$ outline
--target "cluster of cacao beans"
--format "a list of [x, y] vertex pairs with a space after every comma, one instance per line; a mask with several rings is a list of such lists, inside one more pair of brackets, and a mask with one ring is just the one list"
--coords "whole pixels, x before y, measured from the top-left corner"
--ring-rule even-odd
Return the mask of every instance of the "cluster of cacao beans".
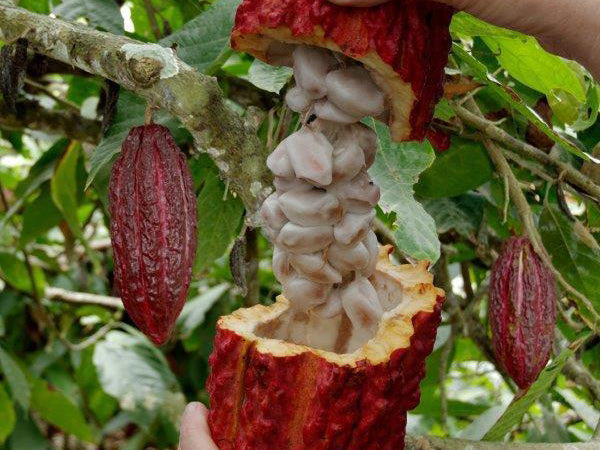
[[374, 288], [368, 278], [374, 273], [378, 255], [378, 243], [372, 225], [380, 192], [367, 173], [367, 169], [373, 164], [378, 143], [376, 133], [359, 121], [366, 116], [379, 116], [385, 113], [386, 105], [384, 94], [377, 86], [366, 69], [325, 49], [301, 45], [293, 48], [288, 64], [293, 65], [296, 85], [287, 92], [286, 101], [291, 109], [301, 114], [303, 122], [301, 129], [280, 143], [266, 161], [275, 176], [276, 191], [263, 203], [261, 214], [267, 235], [274, 244], [273, 269], [276, 277], [282, 284], [284, 294], [297, 311], [314, 313], [323, 317], [332, 317], [345, 311], [353, 326], [359, 328], [376, 325], [383, 311]]
[[196, 247], [196, 206], [194, 186], [185, 156], [177, 146], [168, 128], [155, 124], [132, 128], [123, 144], [121, 154], [113, 165], [109, 188], [109, 209], [111, 216], [110, 232], [114, 258], [114, 278], [126, 310], [136, 325], [157, 345], [163, 344], [169, 337], [176, 320], [185, 302], [190, 282]]
[[489, 315], [492, 332], [494, 353], [499, 363], [521, 389], [527, 389], [537, 378], [546, 365], [551, 355], [556, 317], [556, 296], [554, 276], [536, 253], [530, 241], [525, 237], [513, 237], [506, 242], [492, 269], [490, 283]]

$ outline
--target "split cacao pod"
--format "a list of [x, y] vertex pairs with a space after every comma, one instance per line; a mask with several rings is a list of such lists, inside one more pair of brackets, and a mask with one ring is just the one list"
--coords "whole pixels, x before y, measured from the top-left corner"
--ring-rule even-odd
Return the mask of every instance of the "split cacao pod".
[[492, 332], [494, 353], [500, 364], [521, 389], [526, 389], [534, 382], [549, 360], [552, 348], [556, 315], [556, 300], [555, 281], [552, 273], [545, 266], [526, 237], [513, 237], [506, 242], [492, 269], [490, 282], [489, 315]]
[[372, 449], [403, 450], [407, 411], [416, 407], [420, 399], [419, 384], [424, 375], [426, 358], [433, 348], [445, 292], [433, 286], [426, 261], [417, 265], [395, 265], [390, 260], [391, 246], [381, 248], [377, 270], [370, 278], [386, 311], [374, 335], [367, 338], [351, 352], [339, 351], [354, 339], [348, 321], [341, 314], [327, 320], [310, 314], [293, 312], [287, 299], [280, 296], [275, 304], [268, 307], [260, 305], [237, 311], [218, 320], [213, 353], [210, 358], [211, 373], [207, 383], [211, 406], [208, 423], [214, 440], [220, 449], [272, 450], [367, 450]]
[[113, 165], [109, 188], [109, 207], [111, 218], [110, 232], [114, 256], [114, 276], [126, 310], [135, 324], [157, 345], [163, 344], [169, 337], [175, 322], [184, 305], [190, 282], [196, 247], [196, 205], [193, 181], [184, 155], [177, 146], [168, 128], [155, 124], [132, 128], [123, 144], [121, 154]]
[[388, 121], [394, 141], [423, 140], [429, 128], [435, 105], [443, 93], [444, 69], [451, 43], [449, 25], [453, 12], [452, 7], [428, 0], [412, 0], [392, 1], [366, 8], [351, 8], [332, 4], [327, 0], [244, 0], [238, 8], [231, 40], [233, 48], [249, 53], [263, 61], [270, 62], [269, 50], [274, 43], [301, 44], [327, 48], [359, 61], [371, 71], [374, 80], [385, 93], [390, 112]]

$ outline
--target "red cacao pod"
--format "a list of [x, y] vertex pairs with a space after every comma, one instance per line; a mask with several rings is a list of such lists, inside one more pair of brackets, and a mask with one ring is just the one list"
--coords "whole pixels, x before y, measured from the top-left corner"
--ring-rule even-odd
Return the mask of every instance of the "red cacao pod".
[[489, 315], [492, 331], [494, 353], [501, 365], [521, 389], [526, 389], [534, 382], [549, 360], [552, 348], [556, 315], [556, 300], [555, 281], [552, 273], [545, 266], [526, 237], [513, 237], [506, 242], [491, 272]]
[[136, 325], [157, 345], [163, 344], [169, 337], [175, 322], [184, 304], [189, 286], [196, 247], [196, 205], [193, 181], [184, 155], [177, 146], [168, 128], [155, 124], [132, 128], [123, 144], [121, 153], [113, 166], [109, 188], [109, 208], [111, 216], [111, 239], [114, 256], [114, 275], [126, 310]]
[[334, 450], [403, 449], [407, 411], [416, 407], [420, 398], [419, 384], [425, 372], [425, 358], [432, 352], [445, 292], [433, 286], [433, 277], [427, 270], [428, 263], [397, 266], [388, 259], [392, 247], [382, 247], [377, 270], [369, 279], [378, 293], [379, 301], [386, 310], [374, 334], [369, 336], [353, 336], [348, 321], [340, 315], [327, 319], [307, 313], [296, 313], [282, 295], [274, 305], [267, 307], [261, 305], [237, 311], [219, 320], [212, 354], [210, 358], [211, 373], [207, 383], [211, 406], [209, 425], [214, 440], [221, 449], [272, 450]]
[[397, 141], [422, 140], [425, 136], [432, 118], [435, 104], [443, 93], [444, 70], [451, 42], [449, 31], [449, 23], [453, 12], [452, 8], [430, 0], [412, 0], [390, 1], [380, 5], [367, 8], [352, 8], [335, 5], [326, 0], [244, 0], [237, 11], [231, 42], [233, 48], [246, 52], [267, 62], [273, 61], [269, 54], [269, 49], [274, 42], [324, 47], [359, 61], [370, 70], [376, 83], [386, 93], [390, 111], [389, 123], [393, 139]]

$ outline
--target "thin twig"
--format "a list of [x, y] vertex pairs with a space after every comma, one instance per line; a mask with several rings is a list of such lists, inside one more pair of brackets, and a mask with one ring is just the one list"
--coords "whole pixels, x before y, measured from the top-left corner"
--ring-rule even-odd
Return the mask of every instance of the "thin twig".
[[156, 39], [159, 40], [161, 39], [162, 35], [159, 25], [156, 19], [155, 11], [153, 6], [151, 0], [144, 0], [144, 5], [149, 22], [152, 31]]
[[74, 103], [55, 94], [48, 88], [42, 84], [26, 78], [24, 81], [24, 83], [33, 87], [43, 92], [43, 93], [57, 102], [71, 109], [78, 112], [80, 111], [80, 107]]
[[[453, 108], [456, 113], [464, 122], [477, 129], [493, 140], [500, 142], [514, 149], [525, 156], [535, 159], [545, 165], [549, 165], [555, 167], [560, 171], [565, 171], [565, 180], [582, 190], [586, 192], [596, 199], [600, 199], [600, 186], [595, 183], [589, 178], [568, 164], [563, 162], [535, 147], [527, 143], [516, 138], [494, 124], [481, 115], [474, 112], [462, 106], [454, 104]], [[472, 99], [466, 105], [472, 105]]]
[[[570, 284], [554, 266], [550, 257], [545, 248], [533, 218], [533, 214], [525, 196], [524, 195], [519, 184], [506, 159], [495, 142], [488, 138], [483, 141], [483, 142], [501, 177], [507, 177], [509, 184], [509, 191], [512, 199], [523, 224], [524, 229], [530, 240], [536, 253], [540, 256], [546, 267], [552, 271], [559, 284], [568, 292], [579, 299], [584, 306], [588, 309], [590, 314], [594, 317], [594, 321], [589, 321], [582, 313], [582, 317], [593, 330], [597, 330], [598, 324], [600, 324], [600, 317], [589, 299]], [[475, 101], [473, 100], [467, 102], [468, 107], [473, 114], [482, 115]]]
[[90, 336], [84, 339], [80, 342], [75, 344], [69, 341], [63, 336], [61, 336], [61, 340], [70, 350], [75, 351], [80, 351], [96, 343], [102, 339], [107, 333], [118, 326], [118, 322], [110, 321], [103, 326]]
[[124, 309], [120, 298], [87, 293], [69, 291], [61, 288], [51, 287], [46, 287], [44, 294], [46, 298], [53, 300], [58, 300], [67, 303], [86, 305], [95, 305], [102, 306], [114, 309]]

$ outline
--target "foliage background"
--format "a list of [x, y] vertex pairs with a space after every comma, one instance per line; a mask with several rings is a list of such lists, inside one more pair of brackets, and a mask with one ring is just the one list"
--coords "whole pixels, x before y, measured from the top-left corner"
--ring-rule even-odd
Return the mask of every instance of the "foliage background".
[[[597, 335], [600, 310], [600, 200], [575, 184], [558, 166], [557, 160], [600, 184], [600, 170], [585, 160], [585, 154], [595, 154], [600, 135], [598, 86], [581, 66], [546, 53], [533, 38], [484, 23], [460, 12], [452, 22], [453, 50], [447, 70], [447, 96], [436, 108], [436, 128], [453, 134], [450, 150], [437, 153], [429, 143], [392, 144], [385, 126], [370, 121], [380, 137], [381, 149], [371, 174], [382, 189], [377, 229], [381, 241], [394, 243], [408, 259], [431, 259], [439, 284], [450, 292], [434, 353], [429, 357], [420, 406], [409, 416], [410, 433], [495, 441], [572, 442], [589, 440], [600, 418], [600, 340]], [[208, 401], [204, 388], [216, 319], [242, 306], [272, 302], [281, 289], [270, 270], [271, 246], [259, 232], [244, 227], [244, 205], [230, 191], [207, 154], [189, 158], [198, 194], [199, 240], [192, 286], [174, 338], [162, 348], [156, 348], [132, 326], [114, 297], [106, 195], [110, 166], [128, 129], [144, 122], [145, 101], [121, 88], [115, 117], [102, 137], [99, 130], [110, 88], [104, 79], [31, 55], [24, 84], [16, 100], [24, 108], [68, 116], [96, 131], [79, 141], [30, 122], [15, 121], [5, 107], [11, 98], [0, 100], [0, 174], [2, 209], [0, 232], [0, 449], [95, 448], [111, 449], [176, 448], [178, 419], [187, 400]], [[298, 120], [280, 101], [292, 74], [288, 68], [273, 68], [229, 49], [228, 38], [238, 0], [199, 1], [137, 0], [21, 0], [18, 6], [143, 41], [177, 46], [177, 55], [199, 71], [216, 76], [230, 107], [254, 125], [267, 150], [296, 128]], [[535, 225], [555, 267], [590, 303], [562, 289], [554, 359], [535, 385], [515, 401], [515, 385], [501, 373], [491, 354], [486, 308], [489, 270], [505, 238], [523, 232], [523, 217], [507, 193], [507, 173], [498, 173], [483, 143], [490, 133], [465, 119], [465, 109], [474, 99], [491, 125], [544, 152], [554, 163], [545, 165], [514, 148], [501, 145], [528, 203]], [[173, 118], [160, 112], [155, 119], [169, 126], [184, 151], [191, 155], [191, 135]]]

